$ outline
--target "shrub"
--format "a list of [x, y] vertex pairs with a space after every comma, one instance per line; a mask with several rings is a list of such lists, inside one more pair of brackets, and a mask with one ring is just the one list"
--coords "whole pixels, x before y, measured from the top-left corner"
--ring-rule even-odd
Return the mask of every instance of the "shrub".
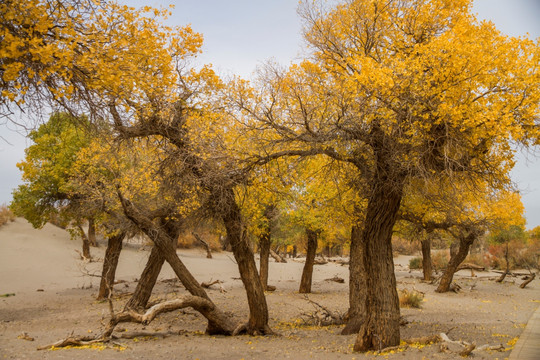
[[409, 262], [409, 268], [412, 269], [421, 269], [422, 267], [422, 263], [423, 259], [420, 257], [413, 257], [415, 258], [411, 258]]
[[471, 254], [467, 256], [467, 258], [463, 261], [466, 263], [470, 263], [482, 267], [487, 268], [485, 269], [490, 268], [492, 264], [492, 260], [488, 253], [481, 254], [479, 253], [474, 253], [476, 254]]
[[2, 226], [10, 222], [14, 221], [16, 217], [6, 205], [1, 205], [0, 208], [0, 226]]
[[433, 269], [437, 271], [444, 269], [447, 267], [449, 260], [449, 255], [447, 251], [435, 251], [434, 253], [433, 251], [431, 256], [432, 260]]
[[404, 238], [398, 237], [392, 237], [392, 249], [395, 254], [408, 255], [412, 255], [420, 251], [420, 243], [417, 241], [412, 241]]
[[399, 291], [399, 299], [400, 305], [401, 307], [405, 307], [420, 308], [424, 295], [416, 290], [410, 291], [406, 289], [402, 289], [404, 290]]

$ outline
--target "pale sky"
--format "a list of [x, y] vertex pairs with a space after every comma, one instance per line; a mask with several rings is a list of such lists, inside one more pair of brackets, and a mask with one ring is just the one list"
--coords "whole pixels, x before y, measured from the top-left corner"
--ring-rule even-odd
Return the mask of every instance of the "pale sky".
[[[301, 57], [303, 45], [300, 19], [296, 13], [297, 0], [205, 0], [137, 1], [125, 0], [121, 2], [135, 6], [147, 5], [166, 6], [171, 3], [175, 5], [172, 17], [167, 21], [171, 25], [180, 25], [191, 24], [194, 30], [203, 34], [204, 40], [203, 53], [200, 57], [200, 63], [211, 63], [220, 74], [227, 75], [235, 74], [248, 78], [259, 64], [271, 59], [287, 67]], [[479, 18], [492, 20], [500, 31], [513, 36], [529, 35], [533, 39], [540, 37], [540, 0], [474, 0], [474, 10]], [[0, 124], [0, 163], [0, 204], [11, 202], [11, 191], [21, 183], [20, 174], [15, 164], [23, 159], [27, 140], [16, 132], [14, 124]], [[516, 166], [512, 173], [512, 177], [522, 191], [522, 198], [526, 209], [527, 229], [540, 225], [540, 161], [531, 155], [520, 155]]]

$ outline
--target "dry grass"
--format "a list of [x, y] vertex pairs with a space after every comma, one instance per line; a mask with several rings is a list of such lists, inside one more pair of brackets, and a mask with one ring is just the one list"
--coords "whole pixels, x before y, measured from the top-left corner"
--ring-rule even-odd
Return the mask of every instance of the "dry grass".
[[422, 257], [414, 257], [409, 260], [409, 268], [412, 269], [422, 269], [422, 261], [423, 261]]
[[423, 294], [415, 290], [410, 291], [406, 289], [404, 289], [399, 291], [399, 299], [400, 305], [401, 307], [414, 308], [420, 308], [423, 300], [424, 296]]
[[0, 226], [2, 226], [10, 222], [14, 221], [16, 217], [15, 216], [8, 207], [4, 204], [5, 205], [0, 205]]

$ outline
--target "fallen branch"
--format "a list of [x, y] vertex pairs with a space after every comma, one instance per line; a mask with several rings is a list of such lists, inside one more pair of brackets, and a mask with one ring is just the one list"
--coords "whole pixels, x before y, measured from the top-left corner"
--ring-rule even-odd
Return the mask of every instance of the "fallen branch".
[[343, 278], [339, 277], [336, 275], [332, 278], [328, 278], [324, 280], [327, 281], [333, 281], [339, 283], [343, 283], [346, 281]]
[[307, 314], [301, 314], [307, 318], [303, 320], [307, 324], [313, 324], [317, 326], [342, 325], [345, 321], [344, 315], [338, 312], [334, 312], [323, 306], [313, 301], [306, 295], [303, 297], [317, 310], [313, 313]]
[[485, 269], [485, 267], [479, 266], [475, 264], [469, 263], [463, 263], [459, 265], [456, 271], [467, 269], [469, 269], [479, 271], [484, 271]]

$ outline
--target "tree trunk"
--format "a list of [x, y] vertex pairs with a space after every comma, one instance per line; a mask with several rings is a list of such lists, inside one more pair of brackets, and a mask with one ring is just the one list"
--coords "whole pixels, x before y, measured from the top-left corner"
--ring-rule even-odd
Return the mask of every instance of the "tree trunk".
[[92, 217], [88, 219], [88, 238], [90, 246], [97, 247], [98, 245], [96, 238], [96, 230], [94, 218], [93, 219]]
[[266, 228], [263, 233], [259, 238], [260, 258], [260, 267], [259, 274], [262, 285], [266, 292], [268, 284], [269, 264], [269, 259], [271, 242], [271, 238], [270, 229]]
[[297, 245], [293, 245], [292, 257], [295, 258], [297, 257]]
[[431, 247], [431, 240], [428, 238], [421, 241], [422, 259], [423, 275], [423, 279], [426, 281], [431, 281], [432, 279], [432, 272]]
[[509, 251], [509, 244], [507, 241], [506, 245], [505, 254], [506, 267], [505, 272], [495, 281], [501, 283], [505, 278], [509, 272], [509, 255], [508, 257]]
[[232, 188], [218, 189], [219, 193], [214, 194], [214, 198], [221, 201], [218, 209], [221, 213], [222, 218], [233, 253], [237, 262], [241, 278], [246, 291], [250, 314], [246, 329], [249, 334], [273, 334], [272, 330], [268, 327], [268, 309], [263, 287], [258, 273], [253, 253], [247, 241], [244, 225], [240, 209], [236, 203], [234, 191]]
[[360, 328], [354, 347], [354, 351], [380, 350], [387, 347], [400, 345], [400, 331], [399, 324], [400, 316], [399, 299], [396, 287], [396, 282], [392, 252], [391, 238], [402, 198], [403, 180], [393, 174], [393, 178], [388, 179], [387, 174], [392, 171], [389, 164], [379, 158], [378, 172], [372, 185], [372, 191], [368, 200], [365, 222], [361, 237], [361, 260], [362, 264], [355, 264], [364, 274], [355, 272], [351, 269], [350, 276], [355, 277], [364, 276], [366, 285], [359, 297], [351, 300], [365, 302], [364, 320]]
[[347, 316], [347, 323], [341, 333], [343, 335], [348, 335], [358, 333], [362, 324], [365, 319], [365, 301], [360, 301], [361, 297], [365, 295], [366, 282], [363, 263], [361, 240], [362, 231], [359, 225], [353, 225], [351, 233], [350, 258], [349, 265], [349, 270], [350, 274], [349, 279], [349, 308]]
[[77, 225], [82, 241], [82, 253], [84, 258], [90, 260], [91, 260], [90, 245], [89, 240], [81, 225]]
[[192, 233], [192, 234], [195, 238], [198, 241], [203, 245], [207, 253], [207, 258], [211, 259], [213, 258], [212, 255], [210, 247], [208, 243], [200, 237], [197, 233], [193, 232]]
[[[156, 226], [151, 220], [136, 209], [132, 203], [128, 201], [119, 193], [120, 199], [126, 216], [136, 224], [154, 243], [161, 254], [169, 264], [183, 285], [191, 294], [211, 301], [206, 292], [185, 266], [178, 256], [173, 242], [177, 239], [172, 239], [163, 229], [161, 226]], [[225, 321], [221, 323], [215, 323], [207, 317], [208, 321], [208, 326], [206, 332], [210, 334], [231, 334], [234, 330], [234, 324], [230, 321]], [[214, 318], [226, 319], [226, 318], [218, 308], [214, 307], [211, 311], [221, 313]]]
[[116, 269], [118, 264], [120, 253], [122, 249], [122, 243], [126, 233], [119, 233], [121, 234], [114, 235], [108, 238], [107, 248], [105, 253], [100, 284], [97, 299], [99, 300], [108, 298], [112, 291], [114, 285]]
[[[165, 260], [157, 246], [154, 246], [151, 251], [150, 255], [133, 294], [125, 306], [124, 310], [133, 309], [137, 310], [146, 308], [146, 307], [158, 278]], [[176, 240], [180, 232], [179, 226], [178, 228], [165, 229], [169, 235], [173, 246], [176, 250], [177, 242]]]
[[461, 236], [459, 243], [459, 247], [457, 251], [452, 255], [446, 268], [441, 278], [439, 285], [435, 291], [439, 293], [443, 293], [448, 291], [452, 282], [454, 273], [456, 272], [459, 265], [463, 262], [467, 255], [469, 251], [470, 247], [473, 243], [477, 236], [474, 232], [470, 232], [467, 236]]
[[306, 259], [301, 278], [299, 293], [311, 293], [312, 278], [314, 262], [317, 249], [318, 241], [318, 233], [310, 229], [306, 229], [307, 241]]

